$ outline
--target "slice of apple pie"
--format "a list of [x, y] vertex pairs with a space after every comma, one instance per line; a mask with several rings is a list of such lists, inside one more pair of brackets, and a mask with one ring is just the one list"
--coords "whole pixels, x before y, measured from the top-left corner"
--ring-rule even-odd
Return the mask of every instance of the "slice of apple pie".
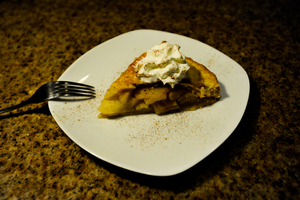
[[163, 114], [180, 111], [188, 111], [195, 110], [213, 104], [220, 96], [220, 86], [214, 73], [210, 71], [203, 65], [196, 62], [190, 58], [184, 56], [179, 50], [180, 48], [177, 44], [173, 45], [165, 41], [155, 46], [135, 59], [129, 66], [120, 76], [117, 80], [115, 80], [107, 91], [101, 104], [98, 109], [102, 113], [98, 114], [100, 118], [109, 118], [127, 115], [131, 115], [149, 113]]

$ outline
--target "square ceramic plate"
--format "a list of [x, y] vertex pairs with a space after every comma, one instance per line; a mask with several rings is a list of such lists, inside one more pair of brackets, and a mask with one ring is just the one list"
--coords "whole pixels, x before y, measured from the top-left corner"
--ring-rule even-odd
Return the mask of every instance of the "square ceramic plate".
[[[59, 79], [81, 82], [95, 86], [97, 94], [96, 98], [91, 100], [78, 102], [60, 102], [50, 101], [49, 106], [51, 113], [58, 124], [69, 137], [82, 148], [98, 158], [115, 165], [139, 173], [157, 176], [168, 176], [177, 174], [188, 169], [206, 157], [227, 139], [240, 122], [247, 104], [249, 93], [249, 79], [243, 68], [234, 61], [219, 51], [201, 42], [187, 37], [161, 31], [147, 30], [137, 30], [120, 35], [97, 46], [86, 53], [71, 65]], [[116, 119], [99, 119], [97, 109], [101, 102], [106, 91], [114, 80], [119, 77], [121, 72], [126, 70], [129, 64], [142, 53], [155, 45], [160, 44], [163, 40], [180, 45], [182, 53], [207, 66], [217, 76], [221, 86], [221, 99], [213, 105], [199, 110], [159, 116], [154, 114], [121, 117]]]

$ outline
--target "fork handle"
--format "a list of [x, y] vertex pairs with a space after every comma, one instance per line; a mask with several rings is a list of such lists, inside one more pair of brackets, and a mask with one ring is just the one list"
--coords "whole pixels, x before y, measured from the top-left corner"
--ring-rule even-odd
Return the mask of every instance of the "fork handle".
[[0, 114], [14, 110], [24, 106], [32, 102], [28, 101], [31, 99], [27, 99], [29, 100], [24, 101], [19, 104], [6, 108], [0, 110]]

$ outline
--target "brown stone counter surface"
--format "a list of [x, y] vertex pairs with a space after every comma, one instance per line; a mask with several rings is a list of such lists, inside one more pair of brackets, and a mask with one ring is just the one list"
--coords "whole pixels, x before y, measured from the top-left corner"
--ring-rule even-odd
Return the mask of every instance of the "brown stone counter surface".
[[50, 113], [47, 102], [27, 106], [12, 112], [0, 115], [0, 199], [300, 199], [300, 125], [299, 121], [300, 55], [300, 28], [299, 1], [289, 0], [278, 0], [220, 1], [216, 0], [190, 1], [121, 1], [96, 1], [92, 0], [72, 1], [47, 0], [43, 1], [27, 0], [0, 1], [0, 109], [19, 103], [30, 97], [36, 89], [44, 83], [56, 80], [73, 62], [90, 49], [109, 39], [132, 30], [141, 29], [150, 29], [161, 30], [187, 36], [203, 42], [223, 52], [241, 65], [246, 71], [250, 79], [251, 88], [248, 106], [240, 123], [231, 136], [213, 153], [190, 169], [178, 175], [167, 177], [156, 177], [143, 175], [121, 169], [94, 157], [82, 149], [61, 130]]

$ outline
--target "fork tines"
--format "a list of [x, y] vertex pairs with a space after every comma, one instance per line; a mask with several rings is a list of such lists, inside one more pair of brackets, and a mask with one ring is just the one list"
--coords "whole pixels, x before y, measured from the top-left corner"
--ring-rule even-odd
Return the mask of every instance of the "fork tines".
[[55, 92], [56, 92], [60, 95], [67, 97], [85, 97], [94, 98], [96, 93], [94, 87], [92, 86], [80, 83], [67, 81], [57, 81], [55, 85]]

